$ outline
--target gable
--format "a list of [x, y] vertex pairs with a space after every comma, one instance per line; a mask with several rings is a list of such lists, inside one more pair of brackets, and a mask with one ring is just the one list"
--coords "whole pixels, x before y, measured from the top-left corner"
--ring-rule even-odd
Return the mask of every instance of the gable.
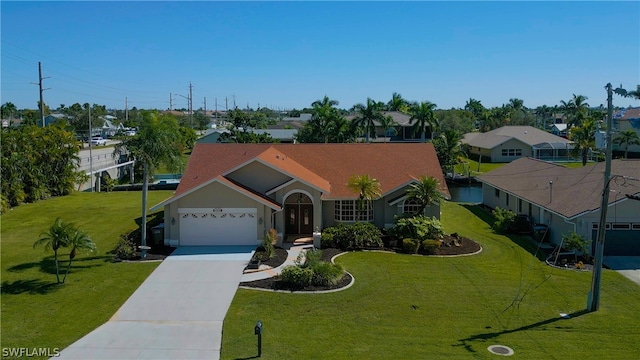
[[292, 179], [290, 177], [258, 161], [251, 161], [251, 162], [225, 175], [228, 178], [261, 193], [265, 193], [269, 190]]

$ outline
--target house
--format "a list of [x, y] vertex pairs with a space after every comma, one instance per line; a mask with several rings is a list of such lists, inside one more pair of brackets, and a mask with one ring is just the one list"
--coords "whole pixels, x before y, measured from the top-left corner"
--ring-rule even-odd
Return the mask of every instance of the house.
[[567, 130], [567, 124], [557, 123], [559, 124], [554, 124], [550, 126], [550, 130], [551, 134], [565, 138], [567, 138], [568, 134]]
[[569, 140], [530, 126], [504, 126], [485, 133], [471, 133], [465, 134], [462, 143], [468, 146], [470, 153], [492, 162], [510, 162], [516, 159], [524, 157], [530, 157], [547, 160], [566, 160], [569, 156], [573, 148], [573, 143]]
[[[418, 131], [414, 131], [415, 121], [411, 123], [411, 116], [401, 112], [395, 111], [383, 111], [382, 115], [391, 117], [396, 124], [392, 127], [384, 129], [378, 121], [374, 121], [376, 138], [371, 140], [382, 142], [388, 141], [393, 142], [413, 142], [420, 141], [421, 137], [421, 133]], [[425, 135], [425, 139], [430, 139], [432, 136], [432, 132], [428, 128]], [[359, 115], [349, 115], [345, 117], [350, 122]]]
[[[640, 107], [632, 108], [621, 110], [613, 114], [613, 127], [618, 133], [629, 129], [633, 130], [640, 135]], [[628, 149], [629, 152], [640, 152], [640, 145], [631, 145]], [[613, 149], [615, 150], [624, 151], [624, 145], [620, 146], [621, 145], [613, 143]]]
[[[407, 198], [406, 190], [422, 176], [432, 176], [439, 180], [441, 192], [449, 199], [449, 193], [433, 145], [428, 143], [386, 144], [213, 144], [197, 143], [194, 148], [178, 188], [172, 197], [155, 206], [151, 210], [164, 209], [165, 229], [165, 243], [172, 246], [197, 245], [257, 245], [271, 227], [277, 230], [279, 243], [288, 238], [314, 236], [314, 245], [319, 246], [319, 236], [321, 229], [341, 223], [351, 223], [357, 220], [369, 221], [379, 227], [391, 226], [395, 215], [416, 211], [418, 204]], [[357, 207], [358, 195], [346, 187], [350, 176], [365, 174], [379, 180], [382, 196], [364, 209]], [[425, 213], [439, 218], [439, 205], [430, 205]]]
[[[551, 242], [557, 245], [561, 243], [563, 235], [575, 232], [589, 240], [595, 240], [599, 224], [605, 164], [601, 163], [578, 168], [569, 168], [549, 162], [530, 158], [521, 158], [478, 177], [482, 184], [483, 202], [487, 207], [509, 209], [516, 213], [531, 216], [534, 222], [549, 225]], [[614, 256], [640, 256], [640, 160], [613, 160], [611, 173], [614, 177], [610, 183], [611, 190], [608, 200], [605, 249], [605, 255]]]
[[118, 133], [125, 130], [124, 125], [120, 123], [121, 124], [115, 125], [113, 122], [117, 120], [116, 116], [106, 115], [102, 117], [103, 125], [101, 130], [101, 134], [104, 138], [108, 138], [112, 137]]
[[[294, 138], [298, 131], [297, 129], [249, 129], [248, 131], [255, 134], [259, 135], [263, 134], [267, 134], [274, 139], [278, 140], [282, 143], [294, 143]], [[197, 140], [198, 143], [219, 143], [223, 142], [220, 138], [222, 134], [231, 132], [227, 129], [223, 128], [216, 128], [214, 129], [209, 129], [206, 131], [204, 136]]]
[[44, 117], [45, 122], [45, 126], [49, 126], [59, 121], [67, 118], [67, 116], [63, 114], [56, 113], [54, 114], [50, 114]]

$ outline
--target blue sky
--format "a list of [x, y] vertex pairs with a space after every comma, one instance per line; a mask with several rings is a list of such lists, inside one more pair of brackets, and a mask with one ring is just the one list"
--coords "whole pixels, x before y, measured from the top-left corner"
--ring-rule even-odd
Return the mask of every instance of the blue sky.
[[[130, 107], [168, 109], [170, 93], [174, 94], [173, 108], [187, 107], [188, 83], [193, 83], [193, 109], [203, 107], [206, 96], [207, 108], [224, 108], [226, 97], [230, 108], [235, 97], [237, 107], [303, 108], [326, 95], [339, 101], [341, 109], [366, 102], [367, 97], [387, 103], [394, 91], [411, 101], [432, 101], [440, 108], [463, 107], [469, 98], [479, 99], [485, 107], [500, 106], [513, 97], [523, 99], [525, 106], [556, 105], [576, 94], [586, 95], [592, 107], [606, 103], [605, 83], [633, 90], [640, 81], [640, 2], [214, 2], [19, 2], [1, 1], [1, 103], [10, 101], [20, 108], [37, 108], [38, 92], [38, 61], [42, 62], [45, 102], [54, 109], [61, 104], [94, 103], [124, 109], [126, 97]], [[637, 101], [615, 97], [615, 106], [639, 105]]]

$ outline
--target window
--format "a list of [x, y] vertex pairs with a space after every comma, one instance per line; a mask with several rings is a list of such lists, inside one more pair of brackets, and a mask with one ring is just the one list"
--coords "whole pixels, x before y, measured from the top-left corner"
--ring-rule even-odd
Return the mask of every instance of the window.
[[518, 212], [521, 213], [522, 213], [522, 199], [518, 199]]
[[515, 157], [523, 156], [522, 155], [522, 149], [502, 149], [501, 152], [502, 156]]
[[500, 195], [500, 190], [496, 188], [494, 191], [495, 197], [498, 197], [499, 199]]
[[404, 201], [403, 210], [403, 214], [408, 214], [412, 215], [417, 214], [420, 209], [420, 205], [417, 201], [413, 200], [406, 200]]
[[509, 194], [506, 194], [506, 205], [508, 208], [509, 204], [509, 198], [510, 198]]
[[358, 202], [355, 200], [340, 200], [335, 202], [335, 210], [334, 219], [337, 221], [347, 222], [364, 221], [373, 221], [373, 208], [369, 202], [365, 202], [364, 209], [358, 209]]

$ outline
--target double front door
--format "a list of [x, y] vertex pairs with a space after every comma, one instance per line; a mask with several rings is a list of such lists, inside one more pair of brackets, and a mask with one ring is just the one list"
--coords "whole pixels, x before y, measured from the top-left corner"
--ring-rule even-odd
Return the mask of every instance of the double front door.
[[313, 204], [285, 204], [285, 213], [286, 231], [287, 235], [291, 235], [312, 234], [313, 230]]

